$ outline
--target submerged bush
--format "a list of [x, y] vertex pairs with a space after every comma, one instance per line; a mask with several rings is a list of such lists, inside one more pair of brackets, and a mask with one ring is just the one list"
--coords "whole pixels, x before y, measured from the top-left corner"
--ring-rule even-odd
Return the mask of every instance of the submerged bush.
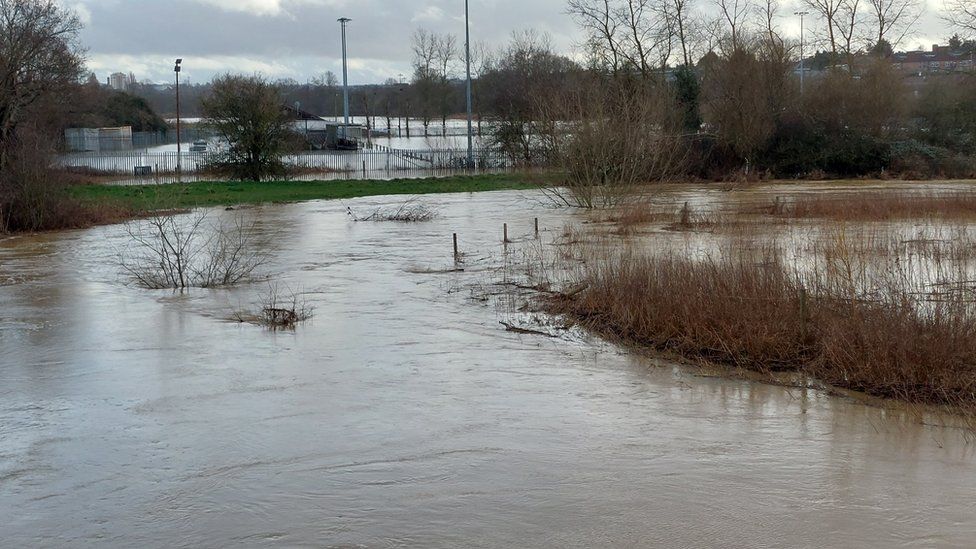
[[401, 204], [395, 208], [385, 209], [381, 208], [375, 210], [367, 216], [359, 216], [355, 214], [351, 208], [347, 208], [347, 212], [350, 218], [357, 222], [365, 222], [369, 221], [382, 222], [392, 222], [413, 223], [428, 222], [437, 218], [438, 214], [437, 210], [427, 205], [412, 199]]
[[183, 289], [193, 287], [203, 288], [234, 285], [248, 279], [265, 260], [257, 245], [253, 224], [240, 216], [231, 223], [208, 223], [206, 212], [177, 216], [158, 213], [147, 219], [127, 223], [126, 228], [131, 240], [129, 247], [120, 253], [120, 266], [139, 285], [148, 289]]
[[299, 325], [311, 319], [314, 315], [314, 307], [310, 306], [302, 293], [288, 290], [283, 292], [276, 283], [270, 283], [267, 292], [262, 295], [260, 303], [256, 305], [257, 314], [253, 314], [242, 311], [237, 312], [234, 317], [238, 322], [255, 324], [274, 330], [293, 330]]

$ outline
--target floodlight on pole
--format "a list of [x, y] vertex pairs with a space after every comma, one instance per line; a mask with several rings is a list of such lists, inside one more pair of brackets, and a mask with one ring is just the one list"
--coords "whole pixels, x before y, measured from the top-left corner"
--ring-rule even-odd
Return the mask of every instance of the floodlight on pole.
[[180, 80], [181, 66], [183, 61], [182, 57], [175, 60], [174, 70], [176, 78], [176, 122], [177, 144], [177, 164], [176, 168], [178, 180], [181, 180], [182, 170], [182, 156], [181, 133], [181, 115], [180, 92]]
[[469, 0], [465, 0], [465, 31], [466, 39], [465, 43], [466, 49], [466, 91], [467, 113], [467, 165], [468, 169], [474, 169], [473, 138], [473, 112], [472, 89], [471, 60], [470, 28], [469, 5]]
[[348, 89], [348, 75], [347, 52], [346, 29], [347, 24], [353, 20], [349, 18], [344, 17], [337, 20], [341, 24], [342, 46], [343, 70], [343, 87], [344, 109], [344, 126], [343, 135], [345, 138], [345, 132], [350, 122], [349, 94]]
[[796, 15], [800, 17], [800, 91], [802, 96], [804, 89], [805, 68], [804, 66], [805, 62], [804, 41], [804, 17], [810, 13], [802, 10], [794, 13]]

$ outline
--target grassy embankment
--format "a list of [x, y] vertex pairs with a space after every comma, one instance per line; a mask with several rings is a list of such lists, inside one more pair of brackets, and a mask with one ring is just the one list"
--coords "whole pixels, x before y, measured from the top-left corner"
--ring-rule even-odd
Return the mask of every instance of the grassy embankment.
[[387, 195], [413, 195], [443, 193], [461, 193], [538, 188], [545, 180], [545, 175], [501, 174], [439, 178], [391, 180], [284, 181], [268, 182], [199, 182], [169, 185], [114, 186], [106, 185], [82, 185], [71, 188], [72, 195], [84, 203], [115, 206], [122, 211], [139, 213], [157, 209], [181, 209], [199, 207], [325, 200]]

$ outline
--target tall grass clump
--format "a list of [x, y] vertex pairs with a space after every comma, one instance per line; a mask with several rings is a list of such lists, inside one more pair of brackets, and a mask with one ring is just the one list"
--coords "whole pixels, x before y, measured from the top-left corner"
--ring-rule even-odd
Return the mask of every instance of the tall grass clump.
[[915, 403], [971, 408], [976, 404], [976, 310], [972, 288], [927, 279], [919, 265], [870, 266], [864, 257], [841, 250], [842, 241], [826, 243], [832, 255], [823, 255], [802, 269], [783, 260], [784, 254], [775, 246], [760, 247], [760, 251], [722, 253], [698, 258], [672, 252], [592, 254], [569, 287], [586, 289], [546, 301], [549, 311], [567, 315], [595, 332], [618, 341], [686, 357], [761, 372], [795, 372], [815, 378], [833, 386]]

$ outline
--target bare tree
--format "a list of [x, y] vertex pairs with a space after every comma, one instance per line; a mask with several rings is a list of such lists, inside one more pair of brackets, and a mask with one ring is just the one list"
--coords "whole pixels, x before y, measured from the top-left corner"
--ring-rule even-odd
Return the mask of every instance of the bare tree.
[[823, 17], [827, 34], [828, 41], [832, 54], [836, 57], [838, 50], [838, 43], [835, 31], [838, 24], [838, 16], [845, 0], [803, 0], [803, 2], [818, 14]]
[[748, 17], [751, 10], [751, 4], [750, 0], [715, 0], [716, 5], [726, 26], [731, 42], [731, 50], [734, 51], [743, 46], [743, 38]]
[[414, 34], [412, 38], [412, 47], [414, 58], [414, 68], [423, 74], [430, 74], [434, 72], [436, 62], [438, 53], [438, 41], [436, 36], [424, 29], [419, 29]]
[[545, 144], [540, 143], [539, 136], [543, 133], [540, 125], [553, 123], [558, 119], [543, 117], [545, 104], [561, 89], [572, 87], [580, 68], [572, 61], [555, 53], [548, 35], [531, 31], [513, 32], [510, 44], [500, 55], [493, 70], [483, 75], [485, 95], [483, 99], [496, 116], [491, 130], [491, 141], [494, 147], [504, 152], [515, 162], [531, 164], [544, 155]]
[[911, 31], [920, 18], [924, 8], [920, 0], [868, 0], [869, 8], [875, 27], [874, 41], [876, 45], [886, 42], [893, 47], [897, 46]]
[[782, 39], [777, 29], [777, 21], [779, 17], [780, 0], [763, 0], [758, 7], [758, 12], [761, 19], [762, 25], [766, 40], [770, 43], [783, 43]]
[[672, 61], [676, 42], [681, 47], [683, 63], [691, 62], [690, 13], [691, 0], [569, 0], [569, 12], [586, 33], [588, 47], [595, 65], [615, 76], [619, 75], [625, 70], [628, 75], [636, 74], [646, 81], [654, 77], [657, 68], [665, 69]]
[[855, 54], [858, 49], [855, 44], [858, 39], [858, 33], [863, 21], [861, 10], [862, 0], [841, 0], [837, 16], [835, 20], [838, 33], [840, 34], [843, 41], [841, 45], [843, 52], [846, 56], [848, 61], [848, 65], [853, 71], [855, 58]]
[[424, 29], [419, 29], [413, 36], [412, 41], [414, 73], [412, 90], [416, 96], [413, 101], [413, 105], [423, 124], [425, 137], [429, 135], [429, 127], [434, 110], [434, 100], [438, 80], [436, 68], [437, 50], [437, 37]]
[[598, 58], [600, 62], [614, 74], [618, 73], [621, 67], [623, 58], [620, 34], [620, 26], [611, 0], [569, 0], [568, 12], [583, 29], [587, 36], [587, 43], [592, 53]]
[[471, 51], [471, 59], [473, 72], [476, 77], [473, 82], [472, 90], [473, 98], [473, 105], [476, 117], [477, 129], [477, 133], [479, 137], [482, 135], [482, 126], [485, 102], [483, 99], [485, 94], [483, 76], [487, 74], [495, 68], [497, 61], [497, 56], [495, 51], [486, 42], [475, 43]]
[[440, 114], [445, 132], [452, 88], [450, 84], [450, 65], [458, 58], [459, 52], [457, 38], [452, 35], [438, 35], [421, 28], [413, 35], [414, 71], [414, 84], [413, 89], [417, 95], [415, 103], [424, 125], [425, 136], [429, 136], [429, 125], [436, 112]]
[[951, 24], [976, 36], [976, 4], [971, 0], [945, 0], [945, 14], [944, 18]]
[[620, 80], [593, 79], [575, 86], [564, 94], [550, 96], [543, 117], [563, 121], [570, 121], [571, 131], [544, 132], [553, 144], [553, 161], [566, 173], [558, 188], [545, 189], [546, 194], [557, 203], [576, 207], [593, 208], [610, 207], [635, 198], [652, 188], [646, 184], [674, 180], [685, 171], [689, 153], [688, 143], [682, 138], [682, 112], [669, 89], [663, 86], [641, 86], [636, 88]]
[[649, 0], [626, 0], [619, 9], [618, 16], [625, 30], [625, 39], [627, 46], [624, 51], [624, 55], [630, 65], [637, 69], [645, 79], [650, 75], [650, 66], [648, 62], [652, 47], [650, 43], [655, 39], [655, 30], [652, 26], [650, 19], [650, 9]]
[[126, 223], [126, 230], [130, 238], [130, 246], [118, 254], [121, 268], [139, 285], [149, 289], [184, 289], [192, 287], [213, 287], [234, 285], [250, 277], [266, 258], [257, 245], [254, 224], [239, 216], [232, 222], [208, 223], [205, 210], [188, 215], [174, 216], [161, 211], [145, 219]]
[[792, 81], [793, 60], [790, 50], [780, 42], [763, 40], [743, 40], [743, 45], [704, 67], [702, 115], [719, 140], [745, 161], [748, 170], [771, 138], [786, 107], [794, 101]]
[[82, 26], [77, 16], [53, 0], [0, 0], [0, 174], [5, 168], [9, 158], [11, 142], [15, 138], [18, 127], [30, 117], [30, 109], [39, 102], [70, 85], [78, 82], [82, 74], [82, 57], [76, 41]]
[[702, 44], [701, 46], [705, 54], [713, 54], [719, 49], [720, 45], [724, 38], [724, 26], [722, 21], [717, 18], [704, 17], [699, 20], [699, 32]]
[[693, 4], [694, 0], [663, 0], [665, 15], [670, 18], [670, 24], [682, 52], [682, 61], [684, 65], [689, 66], [693, 63], [692, 56], [692, 40], [690, 34], [693, 30], [692, 19]]
[[459, 53], [457, 37], [450, 34], [435, 36], [435, 43], [436, 59], [439, 65], [440, 74], [444, 77], [450, 77], [451, 73], [451, 64], [455, 61], [459, 59]]
[[53, 0], [0, 0], [0, 232], [64, 227], [82, 224], [85, 210], [67, 195], [62, 178], [52, 177], [49, 158], [54, 148], [51, 133], [60, 126], [59, 113], [64, 110], [66, 91], [80, 83], [83, 60], [76, 39], [82, 25], [76, 15]]
[[435, 49], [439, 72], [438, 77], [438, 100], [442, 123], [443, 133], [446, 137], [447, 127], [447, 118], [450, 113], [450, 96], [453, 89], [450, 84], [451, 74], [451, 66], [454, 61], [460, 58], [458, 43], [456, 36], [449, 34], [434, 37]]

